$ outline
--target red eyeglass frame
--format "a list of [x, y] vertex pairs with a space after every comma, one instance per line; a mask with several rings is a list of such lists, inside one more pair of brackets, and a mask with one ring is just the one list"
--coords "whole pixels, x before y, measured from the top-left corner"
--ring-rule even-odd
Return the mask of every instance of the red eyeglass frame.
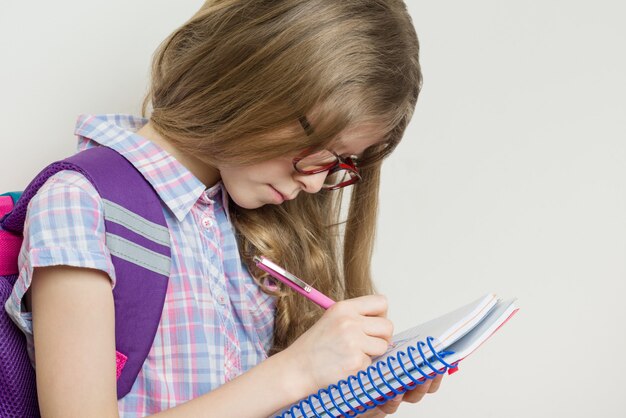
[[329, 171], [329, 175], [340, 170], [346, 170], [352, 173], [353, 175], [350, 179], [333, 186], [323, 186], [324, 189], [329, 190], [333, 190], [345, 187], [355, 183], [361, 179], [356, 163], [351, 157], [344, 158], [335, 153], [330, 151], [337, 159], [336, 161], [316, 169], [312, 170], [303, 170], [297, 167], [297, 163], [307, 157], [308, 155], [294, 158], [293, 163], [294, 169], [299, 173], [307, 175], [317, 174], [325, 171]]

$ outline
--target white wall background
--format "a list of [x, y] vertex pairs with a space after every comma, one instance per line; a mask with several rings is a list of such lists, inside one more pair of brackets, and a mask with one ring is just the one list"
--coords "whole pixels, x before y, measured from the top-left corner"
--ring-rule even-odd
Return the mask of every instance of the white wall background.
[[[626, 350], [624, 294], [626, 290], [626, 34], [624, 2], [607, 0], [437, 1], [407, 0], [422, 44], [421, 59], [425, 80], [416, 115], [398, 152], [389, 159], [384, 172], [379, 237], [374, 263], [378, 286], [391, 299], [390, 315], [399, 330], [448, 311], [491, 290], [505, 297], [517, 296], [522, 309], [512, 321], [461, 366], [460, 372], [446, 379], [439, 392], [415, 406], [402, 406], [397, 417], [621, 417], [625, 416], [626, 367], [621, 356]], [[0, 179], [0, 191], [21, 189], [49, 161], [70, 155], [74, 149], [73, 125], [79, 113], [138, 112], [147, 81], [150, 55], [162, 39], [200, 6], [201, 0], [80, 2], [73, 0], [34, 3], [15, 0], [2, 0], [0, 7], [0, 139], [3, 164]]]

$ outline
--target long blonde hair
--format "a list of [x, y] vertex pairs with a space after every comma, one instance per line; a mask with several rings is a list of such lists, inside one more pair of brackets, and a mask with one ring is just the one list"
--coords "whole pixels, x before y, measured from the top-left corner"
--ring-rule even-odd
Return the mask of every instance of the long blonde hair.
[[[141, 112], [146, 116], [148, 104], [152, 105], [150, 120], [156, 131], [178, 149], [210, 163], [250, 164], [311, 148], [320, 149], [329, 145], [344, 129], [364, 123], [375, 123], [385, 131], [383, 142], [369, 148], [359, 162], [362, 180], [351, 188], [348, 210], [341, 211], [343, 192], [302, 193], [293, 201], [246, 210], [233, 203], [230, 208], [242, 258], [262, 287], [264, 275], [252, 264], [252, 257], [260, 253], [281, 264], [336, 300], [374, 293], [370, 267], [375, 232], [381, 160], [398, 144], [413, 113], [422, 81], [418, 59], [419, 47], [417, 37], [404, 3], [398, 0], [208, 0], [194, 16], [163, 41], [153, 56], [151, 84]], [[292, 292], [273, 291], [278, 297], [272, 353], [282, 350], [314, 323], [322, 313], [320, 309]], [[316, 115], [314, 130], [308, 136], [302, 129], [289, 129], [301, 117], [314, 111]]]

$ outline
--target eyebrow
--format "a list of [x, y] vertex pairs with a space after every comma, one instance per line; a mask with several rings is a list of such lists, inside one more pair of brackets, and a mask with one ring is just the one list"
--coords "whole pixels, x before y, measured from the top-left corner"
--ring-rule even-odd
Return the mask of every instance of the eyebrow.
[[[313, 127], [308, 120], [306, 116], [302, 115], [298, 119], [301, 126], [307, 135], [311, 135], [314, 131]], [[332, 150], [331, 151], [343, 158], [353, 157], [357, 160], [362, 159], [364, 152], [370, 147], [367, 147], [363, 152], [359, 153], [344, 153], [340, 154]], [[341, 140], [337, 141], [341, 143]]]

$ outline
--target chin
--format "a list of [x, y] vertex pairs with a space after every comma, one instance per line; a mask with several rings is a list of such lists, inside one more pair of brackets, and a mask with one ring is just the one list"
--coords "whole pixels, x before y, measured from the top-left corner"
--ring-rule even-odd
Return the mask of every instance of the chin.
[[245, 198], [241, 199], [237, 196], [230, 195], [232, 196], [230, 196], [232, 200], [232, 201], [240, 207], [244, 209], [256, 209], [261, 207], [267, 204], [267, 203]]

